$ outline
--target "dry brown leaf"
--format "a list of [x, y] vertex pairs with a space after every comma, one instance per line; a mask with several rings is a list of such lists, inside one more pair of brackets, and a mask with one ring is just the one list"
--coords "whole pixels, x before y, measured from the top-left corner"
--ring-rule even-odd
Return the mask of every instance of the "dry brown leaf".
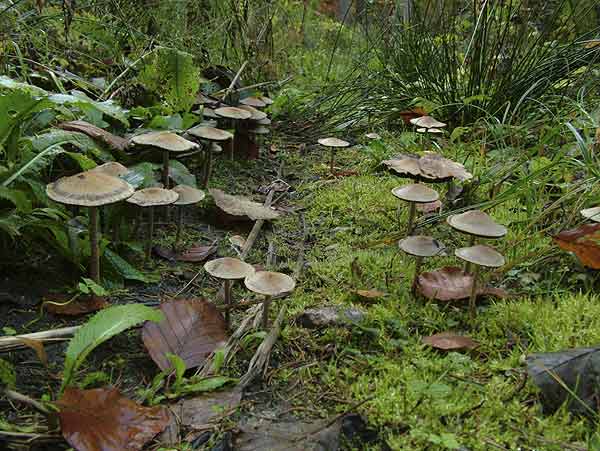
[[74, 316], [82, 315], [103, 309], [111, 305], [106, 298], [97, 296], [81, 296], [69, 302], [59, 295], [49, 296], [45, 299], [43, 306], [45, 310], [55, 315]]
[[59, 127], [65, 130], [78, 132], [86, 135], [95, 140], [99, 140], [111, 148], [121, 151], [125, 151], [128, 146], [128, 140], [124, 138], [117, 136], [90, 123], [80, 120], [65, 122], [59, 124]]
[[165, 302], [159, 307], [166, 319], [158, 323], [149, 321], [143, 326], [142, 337], [143, 341], [151, 357], [161, 370], [166, 371], [173, 366], [167, 357], [169, 353], [179, 356], [186, 364], [186, 368], [193, 368], [202, 364], [208, 355], [226, 343], [228, 339], [226, 323], [221, 314], [214, 305], [203, 299], [191, 299]]
[[104, 388], [88, 390], [84, 390], [68, 387], [58, 402], [60, 423], [63, 436], [70, 445], [79, 451], [108, 451], [141, 450], [143, 446], [166, 427], [170, 419], [168, 409], [159, 406], [153, 407], [144, 407], [129, 399], [124, 397], [115, 388]]
[[[473, 279], [472, 275], [464, 272], [461, 268], [453, 267], [445, 267], [438, 270], [420, 274], [418, 278], [417, 289], [424, 297], [441, 301], [447, 301], [465, 299], [470, 296], [472, 287]], [[478, 289], [478, 295], [490, 295], [502, 298], [508, 297], [508, 293], [504, 290], [486, 286], [480, 286]]]
[[235, 390], [217, 392], [206, 395], [193, 398], [184, 399], [169, 407], [176, 417], [179, 418], [182, 425], [193, 428], [199, 428], [219, 418], [237, 408], [242, 400], [242, 391], [233, 389]]
[[451, 332], [444, 332], [425, 337], [421, 340], [426, 344], [434, 348], [442, 350], [461, 350], [465, 349], [472, 350], [479, 346], [479, 343], [469, 337], [455, 334]]
[[209, 245], [207, 246], [194, 246], [183, 252], [176, 257], [178, 261], [187, 262], [201, 262], [205, 260], [217, 251], [217, 246], [213, 245]]
[[355, 293], [359, 296], [363, 298], [372, 299], [377, 299], [386, 296], [386, 293], [375, 289], [370, 289], [372, 290], [356, 290]]
[[14, 338], [20, 342], [24, 345], [35, 351], [38, 358], [45, 367], [48, 367], [48, 357], [44, 345], [42, 341], [24, 337], [15, 336]]
[[575, 229], [564, 231], [553, 237], [553, 239], [561, 249], [572, 252], [578, 257], [582, 264], [593, 269], [600, 269], [600, 224], [587, 224]]

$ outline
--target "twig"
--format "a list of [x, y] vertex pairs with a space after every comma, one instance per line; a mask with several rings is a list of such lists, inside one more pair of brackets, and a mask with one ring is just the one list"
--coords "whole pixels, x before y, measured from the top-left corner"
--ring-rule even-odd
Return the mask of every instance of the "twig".
[[41, 341], [50, 343], [64, 341], [71, 337], [80, 326], [74, 326], [70, 327], [67, 327], [21, 335], [15, 336], [8, 336], [0, 337], [0, 352], [6, 352], [18, 349], [27, 348], [21, 339]]
[[235, 84], [236, 84], [240, 77], [242, 72], [245, 68], [248, 63], [247, 59], [242, 65], [234, 77], [231, 83], [227, 89], [225, 91], [222, 98], [225, 100], [232, 90]]
[[27, 396], [13, 390], [5, 389], [4, 393], [7, 398], [13, 401], [18, 402], [29, 405], [40, 412], [46, 416], [52, 415], [52, 412], [41, 403]]
[[[255, 222], [255, 223], [250, 233], [245, 241], [244, 245], [242, 249], [240, 258], [245, 261], [256, 240], [265, 221], [266, 220], [260, 219]], [[271, 206], [275, 190], [271, 189], [268, 194], [264, 203], [264, 206], [269, 207]]]

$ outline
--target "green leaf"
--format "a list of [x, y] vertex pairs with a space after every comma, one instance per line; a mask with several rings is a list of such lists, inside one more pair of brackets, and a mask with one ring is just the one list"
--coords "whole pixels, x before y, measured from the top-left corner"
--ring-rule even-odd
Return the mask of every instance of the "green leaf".
[[0, 358], [0, 386], [5, 386], [9, 388], [14, 389], [16, 385], [16, 373], [13, 365], [9, 362], [5, 360]]
[[146, 283], [152, 282], [155, 279], [147, 276], [135, 268], [120, 256], [108, 248], [104, 250], [103, 257], [119, 275], [126, 279], [140, 281]]
[[18, 211], [22, 212], [27, 213], [31, 212], [32, 208], [32, 204], [27, 195], [24, 191], [13, 189], [11, 189], [0, 186], [0, 199], [4, 199], [9, 201], [15, 205]]
[[196, 178], [188, 169], [184, 164], [177, 160], [169, 160], [169, 175], [177, 184], [181, 184], [188, 185], [192, 187], [196, 187]]
[[165, 318], [159, 310], [140, 304], [129, 304], [110, 307], [97, 313], [85, 324], [78, 330], [70, 341], [66, 353], [61, 392], [70, 384], [77, 370], [89, 354], [98, 346], [114, 336], [130, 328], [147, 321], [159, 322]]
[[122, 178], [135, 187], [144, 188], [153, 186], [158, 183], [158, 179], [155, 174], [155, 171], [159, 169], [160, 165], [147, 162], [143, 162], [129, 167], [130, 173]]
[[174, 388], [176, 392], [183, 381], [183, 377], [186, 370], [186, 362], [177, 355], [171, 353], [167, 353], [166, 356], [171, 363], [175, 371], [175, 379]]
[[180, 114], [174, 114], [176, 115], [164, 116], [154, 116], [150, 122], [147, 126], [147, 128], [165, 130], [170, 130], [174, 129], [179, 130], [183, 129], [183, 120]]
[[199, 393], [204, 392], [213, 391], [220, 388], [229, 383], [233, 382], [237, 382], [237, 379], [223, 376], [213, 377], [204, 379], [194, 383], [185, 385], [182, 389], [180, 394], [186, 394]]
[[[80, 108], [93, 122], [97, 122], [97, 113], [98, 114], [102, 114], [112, 118], [120, 122], [125, 126], [129, 125], [127, 118], [126, 111], [113, 101], [98, 102], [91, 99], [82, 92], [74, 90], [69, 94], [53, 94], [48, 97], [50, 101], [58, 105], [71, 105]], [[93, 124], [99, 126], [101, 126], [97, 123]]]

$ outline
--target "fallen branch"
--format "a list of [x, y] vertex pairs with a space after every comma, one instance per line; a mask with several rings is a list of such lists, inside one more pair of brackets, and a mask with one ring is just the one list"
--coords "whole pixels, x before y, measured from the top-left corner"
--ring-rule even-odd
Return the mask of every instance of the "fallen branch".
[[222, 97], [223, 100], [226, 100], [227, 97], [233, 89], [240, 77], [242, 72], [245, 68], [248, 63], [248, 61], [244, 61], [244, 62], [232, 80], [229, 86], [225, 91]]
[[28, 348], [21, 339], [30, 340], [34, 340], [49, 343], [61, 342], [66, 340], [71, 337], [80, 326], [73, 326], [71, 327], [67, 327], [50, 330], [15, 336], [8, 336], [0, 337], [0, 352], [6, 352], [18, 349]]

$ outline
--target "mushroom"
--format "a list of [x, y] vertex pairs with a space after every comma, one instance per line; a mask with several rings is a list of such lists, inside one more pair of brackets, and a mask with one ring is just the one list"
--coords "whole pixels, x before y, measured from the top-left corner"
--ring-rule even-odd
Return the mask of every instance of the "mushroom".
[[[267, 114], [249, 105], [240, 105], [239, 108], [250, 112], [252, 115], [245, 125], [246, 125], [247, 139], [247, 143], [243, 144], [247, 146], [246, 152], [249, 159], [255, 159], [259, 157], [260, 153], [260, 147], [257, 139], [259, 134], [260, 135], [271, 133], [258, 122], [262, 121], [269, 121]], [[250, 135], [254, 135], [254, 138], [250, 139]]]
[[477, 245], [469, 247], [461, 248], [455, 250], [455, 256], [475, 266], [472, 276], [473, 276], [473, 280], [469, 302], [471, 318], [474, 319], [475, 315], [475, 304], [478, 290], [477, 286], [478, 282], [477, 280], [479, 272], [480, 266], [495, 268], [503, 266], [505, 263], [505, 259], [501, 254], [491, 247], [483, 245]]
[[593, 208], [584, 209], [580, 211], [580, 213], [584, 218], [589, 219], [595, 222], [600, 222], [600, 207], [591, 207]]
[[219, 209], [229, 215], [236, 217], [241, 217], [255, 221], [258, 220], [273, 220], [280, 217], [280, 213], [272, 208], [245, 198], [240, 196], [236, 196], [224, 193], [222, 190], [212, 188], [208, 190], [213, 197], [216, 205]]
[[[471, 236], [469, 244], [471, 247], [475, 244], [477, 238], [498, 239], [506, 235], [507, 231], [506, 227], [496, 223], [489, 215], [482, 211], [478, 210], [472, 210], [461, 214], [452, 215], [447, 218], [447, 223], [453, 228], [461, 232]], [[470, 264], [467, 263], [464, 268], [465, 272], [470, 273]]]
[[153, 148], [162, 151], [163, 159], [163, 185], [167, 190], [169, 187], [169, 153], [184, 152], [197, 149], [199, 145], [170, 132], [152, 132], [134, 136], [130, 141], [135, 145]]
[[268, 312], [272, 297], [291, 292], [295, 287], [295, 281], [289, 276], [283, 273], [264, 271], [258, 271], [246, 277], [244, 282], [247, 288], [251, 291], [265, 296], [263, 304], [262, 326], [266, 329], [268, 325]]
[[411, 184], [397, 187], [392, 190], [392, 194], [398, 198], [409, 203], [409, 214], [407, 226], [407, 235], [411, 235], [413, 231], [416, 214], [416, 203], [429, 203], [434, 202], [439, 199], [439, 193], [436, 191], [422, 184]]
[[172, 204], [177, 206], [178, 210], [177, 221], [177, 228], [175, 242], [173, 247], [177, 250], [180, 240], [183, 222], [183, 210], [182, 206], [194, 204], [198, 203], [205, 198], [205, 193], [201, 190], [192, 187], [187, 185], [177, 185], [171, 190], [178, 194], [178, 199]]
[[242, 105], [250, 106], [256, 108], [263, 108], [267, 106], [267, 103], [263, 102], [265, 101], [258, 97], [247, 97], [241, 100], [238, 102]]
[[456, 179], [463, 181], [471, 179], [474, 176], [465, 169], [463, 165], [446, 158], [434, 152], [430, 152], [426, 151], [422, 156], [407, 154], [401, 154], [389, 160], [384, 160], [382, 163], [395, 173], [402, 176], [425, 182], [434, 183], [440, 183], [449, 181]]
[[173, 204], [178, 199], [179, 195], [176, 191], [156, 187], [152, 187], [136, 191], [132, 196], [127, 199], [127, 202], [143, 207], [149, 207], [149, 222], [145, 256], [147, 261], [150, 259], [152, 247], [152, 242], [154, 230], [154, 207]]
[[235, 258], [226, 257], [208, 261], [203, 268], [215, 278], [223, 280], [223, 285], [224, 299], [226, 307], [225, 314], [225, 320], [228, 328], [230, 324], [230, 310], [232, 306], [232, 297], [231, 293], [232, 285], [232, 281], [244, 279], [254, 274], [255, 270], [253, 266]]
[[198, 126], [188, 130], [187, 133], [196, 138], [208, 141], [210, 144], [206, 152], [207, 152], [206, 160], [204, 170], [204, 175], [202, 185], [205, 189], [208, 185], [212, 169], [212, 144], [214, 143], [226, 141], [232, 139], [234, 135], [227, 131], [212, 127]]
[[126, 167], [120, 163], [116, 162], [108, 162], [103, 164], [99, 165], [88, 171], [89, 172], [98, 172], [115, 177], [122, 177], [132, 172]]
[[378, 133], [372, 132], [374, 133], [369, 133], [365, 134], [365, 137], [370, 140], [380, 140], [381, 138], [381, 137]]
[[98, 220], [98, 207], [126, 199], [134, 193], [134, 188], [126, 182], [116, 177], [105, 174], [100, 171], [88, 171], [72, 176], [62, 178], [46, 186], [46, 192], [49, 198], [57, 202], [64, 204], [88, 207], [91, 256], [89, 272], [91, 277], [96, 283], [100, 283], [100, 276]]
[[[243, 109], [234, 107], [222, 107], [215, 110], [215, 112], [219, 117], [231, 120], [234, 124], [235, 131], [234, 144], [235, 151], [246, 157], [248, 140], [247, 131], [247, 120], [252, 117], [252, 113]], [[233, 150], [232, 155], [233, 157]]]
[[335, 148], [342, 148], [349, 147], [350, 143], [346, 141], [336, 138], [330, 137], [332, 138], [323, 138], [318, 140], [319, 144], [330, 149], [330, 170], [331, 174], [334, 174], [334, 170]]
[[273, 104], [274, 102], [271, 98], [264, 96], [258, 96], [259, 99], [268, 106]]
[[420, 274], [423, 258], [428, 257], [432, 257], [440, 254], [445, 248], [443, 244], [431, 237], [427, 236], [410, 236], [398, 242], [398, 244], [400, 249], [404, 252], [415, 257], [415, 272], [411, 289], [414, 294], [416, 288], [419, 274]]
[[447, 124], [438, 121], [432, 117], [427, 115], [416, 118], [410, 120], [410, 123], [414, 125], [419, 128], [428, 130], [431, 129], [440, 129], [446, 127]]

